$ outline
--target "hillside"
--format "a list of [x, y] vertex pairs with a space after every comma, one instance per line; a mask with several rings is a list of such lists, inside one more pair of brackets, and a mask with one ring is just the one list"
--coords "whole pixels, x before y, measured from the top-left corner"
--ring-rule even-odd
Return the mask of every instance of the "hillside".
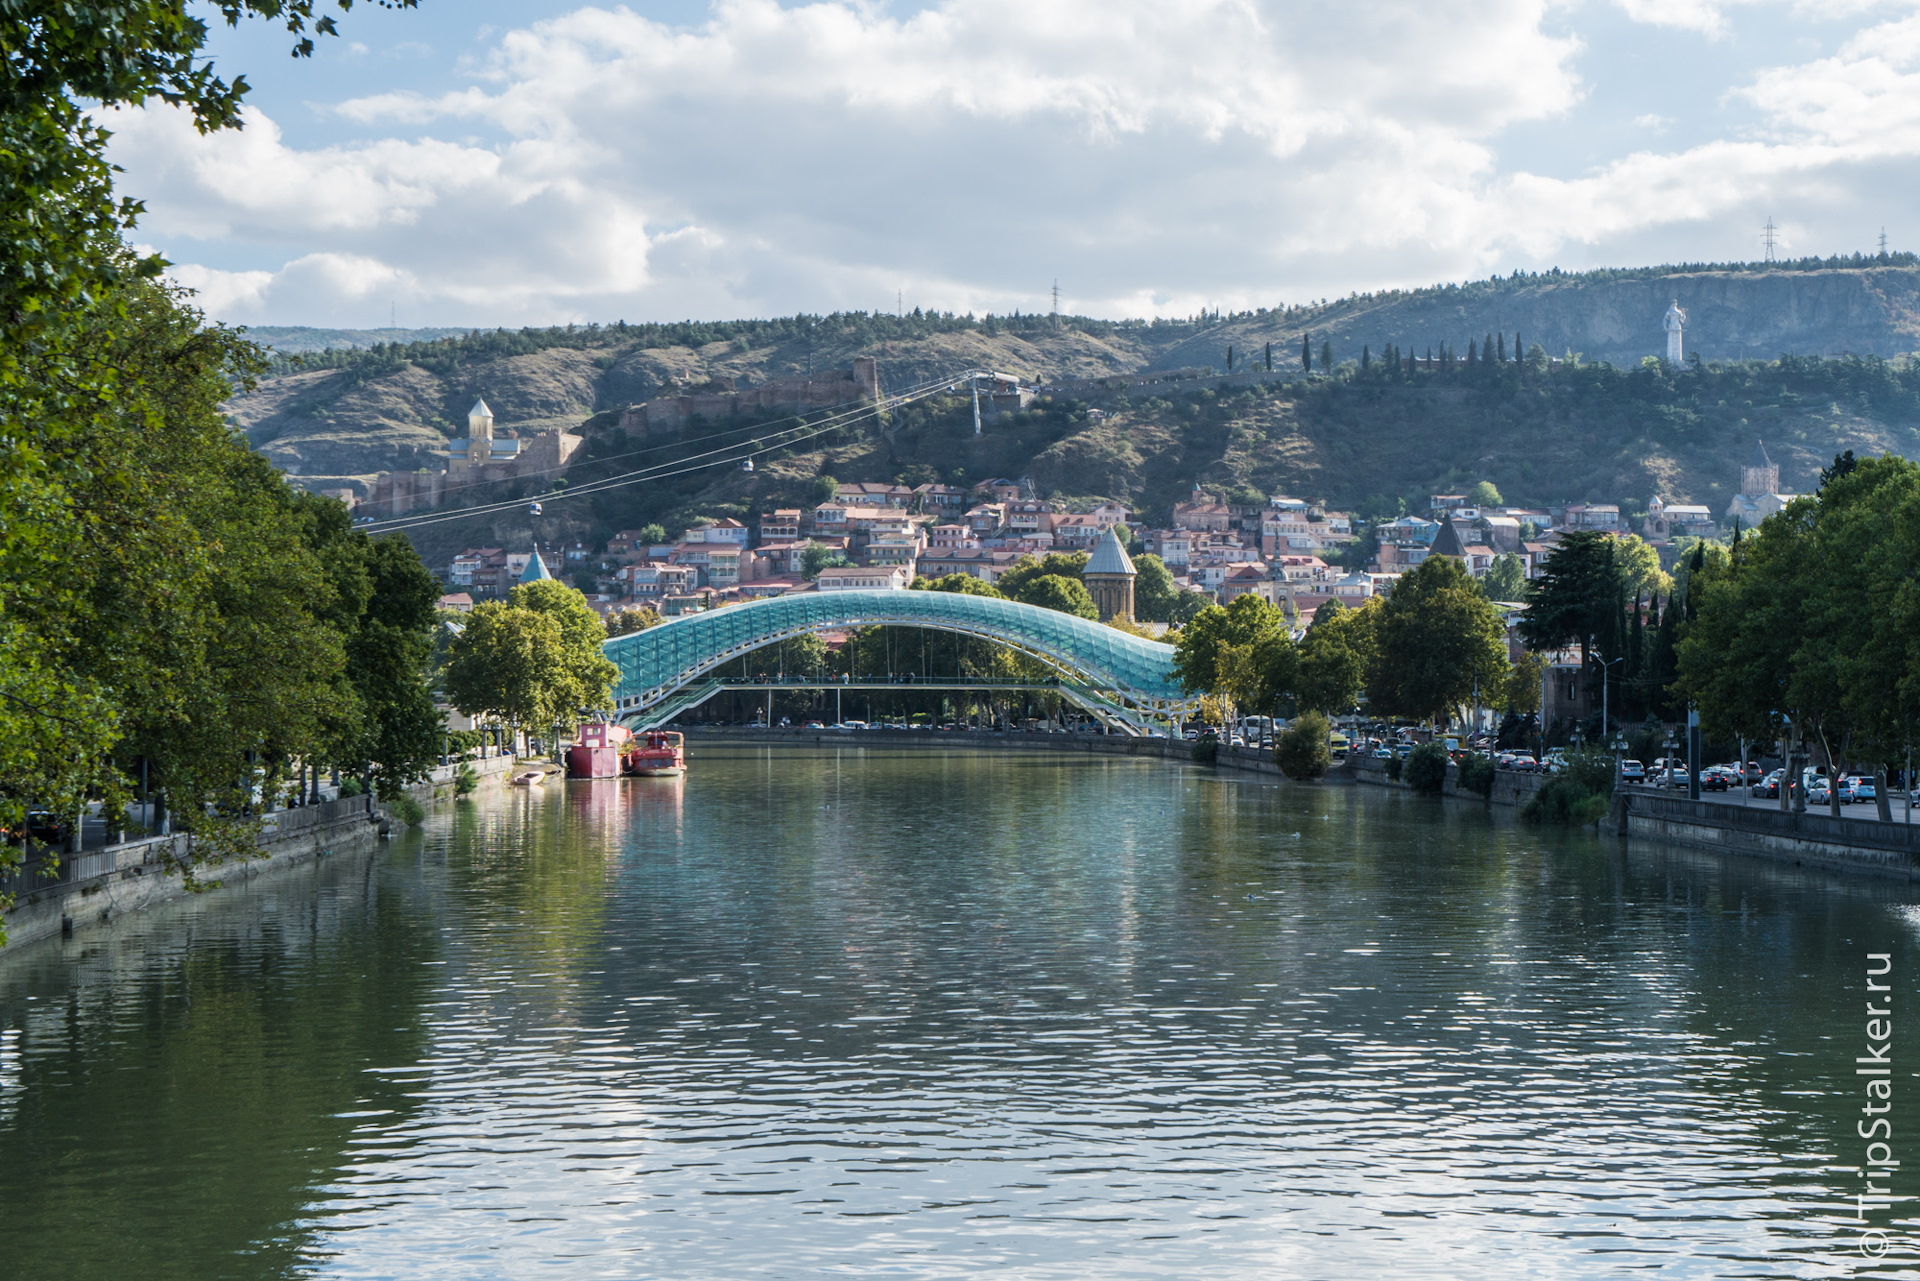
[[[1157, 521], [1197, 483], [1216, 495], [1285, 492], [1379, 515], [1424, 505], [1424, 495], [1491, 479], [1510, 502], [1617, 501], [1637, 513], [1653, 495], [1726, 507], [1754, 438], [1764, 439], [1788, 490], [1807, 489], [1836, 452], [1920, 454], [1920, 365], [1856, 359], [1799, 358], [1692, 371], [1536, 364], [1468, 370], [1298, 378], [1094, 403], [1045, 399], [972, 435], [970, 404], [962, 396], [922, 402], [896, 414], [890, 424], [802, 453], [767, 460], [751, 475], [723, 466], [571, 500], [549, 495], [537, 531], [542, 542], [599, 542], [614, 530], [656, 521], [676, 531], [700, 515], [752, 516], [773, 507], [811, 501], [815, 479], [966, 482], [997, 475], [1030, 476], [1040, 492], [1078, 504], [1112, 496]], [[517, 509], [502, 517], [454, 519], [412, 531], [429, 563], [442, 563], [467, 544], [526, 546], [535, 533], [531, 519]], [[590, 437], [597, 460], [576, 468], [568, 480], [575, 485], [694, 448], [672, 444], [638, 461], [618, 432]]]
[[[884, 384], [896, 390], [976, 365], [1008, 370], [1034, 381], [1225, 364], [1231, 347], [1237, 373], [1273, 343], [1274, 373], [1255, 387], [1166, 384], [1151, 398], [1045, 405], [995, 424], [976, 441], [965, 404], [916, 406], [885, 432], [785, 460], [753, 477], [700, 475], [605, 497], [570, 537], [730, 502], [743, 513], [815, 473], [862, 480], [1030, 475], [1043, 490], [1070, 497], [1111, 496], [1159, 511], [1193, 485], [1291, 491], [1343, 504], [1384, 503], [1486, 477], [1516, 502], [1601, 498], [1643, 503], [1653, 494], [1723, 506], [1752, 437], [1764, 436], [1790, 487], [1803, 486], [1836, 450], [1917, 452], [1920, 411], [1907, 361], [1879, 361], [1920, 347], [1920, 267], [1909, 257], [1867, 261], [1535, 275], [1368, 296], [1315, 306], [1148, 322], [1026, 316], [862, 315], [473, 333], [443, 340], [315, 351], [228, 405], [235, 424], [275, 462], [316, 485], [367, 482], [376, 471], [439, 465], [476, 397], [494, 407], [497, 430], [584, 429], [598, 457], [623, 452], [614, 412], [670, 387], [747, 386], [877, 356]], [[1420, 355], [1443, 344], [1457, 352], [1488, 331], [1581, 360], [1524, 375], [1516, 368], [1359, 377], [1352, 358], [1393, 345]], [[1699, 370], [1642, 370], [1640, 360], [1665, 346], [1659, 318], [1672, 297], [1689, 310], [1688, 350], [1706, 362]], [[453, 523], [432, 536], [496, 542], [526, 535]], [[1317, 369], [1321, 343], [1330, 343], [1343, 372], [1329, 379]], [[1315, 377], [1299, 376], [1301, 337], [1312, 335]], [[1865, 359], [1771, 359], [1782, 351]]]

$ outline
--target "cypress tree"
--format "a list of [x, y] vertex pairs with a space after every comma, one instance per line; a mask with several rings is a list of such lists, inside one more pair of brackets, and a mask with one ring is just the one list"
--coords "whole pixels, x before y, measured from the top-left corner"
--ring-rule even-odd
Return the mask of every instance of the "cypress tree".
[[1227, 371], [1230, 375], [1233, 371], [1234, 355], [1234, 349], [1231, 345], [1227, 348], [1226, 359]]
[[1312, 368], [1311, 343], [1310, 333], [1303, 334], [1301, 356], [1303, 369], [1310, 372]]
[[1505, 363], [1507, 358], [1505, 341], [1503, 332], [1497, 336], [1498, 347], [1497, 348], [1497, 357], [1500, 363]]
[[1363, 344], [1363, 351], [1360, 363], [1360, 367], [1363, 372], [1369, 370], [1371, 364], [1370, 351], [1370, 347]]
[[1467, 365], [1471, 368], [1477, 365], [1478, 361], [1477, 344], [1474, 340], [1470, 338], [1467, 356]]
[[1691, 589], [1694, 575], [1700, 573], [1704, 566], [1704, 541], [1697, 543], [1689, 564], [1688, 590], [1684, 604], [1687, 622], [1691, 622], [1697, 617], [1697, 604], [1693, 601]]
[[[1640, 599], [1636, 595], [1630, 621], [1628, 660], [1623, 669], [1632, 677], [1632, 688], [1642, 696], [1635, 700], [1637, 704], [1644, 704], [1644, 691], [1649, 687], [1646, 679], [1645, 628]], [[1634, 709], [1637, 714], [1644, 714], [1644, 706], [1636, 705]]]
[[1673, 680], [1676, 671], [1675, 652], [1677, 632], [1678, 611], [1669, 595], [1653, 648], [1653, 686], [1650, 692], [1650, 701], [1654, 710], [1664, 717], [1667, 709], [1667, 691]]
[[1483, 337], [1481, 347], [1481, 363], [1485, 364], [1494, 360], [1494, 336], [1490, 332]]
[[1265, 345], [1264, 362], [1266, 372], [1271, 373], [1272, 369], [1272, 343], [1268, 341]]
[[1522, 360], [1524, 355], [1524, 349], [1520, 332], [1516, 330], [1516, 336], [1514, 348], [1514, 358], [1516, 363]]
[[1432, 347], [1430, 345], [1426, 351], [1425, 361], [1427, 370], [1430, 371], [1434, 368], [1434, 356]]
[[1333, 368], [1333, 353], [1329, 340], [1322, 343], [1320, 356], [1322, 372], [1331, 372]]

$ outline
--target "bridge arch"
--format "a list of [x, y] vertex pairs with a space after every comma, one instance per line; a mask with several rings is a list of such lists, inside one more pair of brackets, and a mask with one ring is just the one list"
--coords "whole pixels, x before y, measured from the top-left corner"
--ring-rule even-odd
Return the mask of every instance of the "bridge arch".
[[944, 630], [996, 641], [1046, 661], [1116, 704], [1141, 713], [1177, 714], [1188, 702], [1169, 674], [1174, 658], [1174, 648], [1071, 615], [998, 598], [931, 591], [897, 590], [798, 593], [682, 616], [650, 629], [607, 640], [604, 653], [620, 670], [614, 692], [617, 714], [624, 721], [651, 722], [677, 693], [721, 665], [768, 645], [809, 632], [883, 624]]

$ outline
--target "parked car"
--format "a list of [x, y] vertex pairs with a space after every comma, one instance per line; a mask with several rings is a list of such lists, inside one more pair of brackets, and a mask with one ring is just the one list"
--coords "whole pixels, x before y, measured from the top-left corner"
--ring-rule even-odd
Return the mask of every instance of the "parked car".
[[1864, 801], [1873, 801], [1876, 797], [1873, 780], [1868, 777], [1855, 775], [1842, 777], [1838, 785], [1842, 803], [1854, 803]]
[[49, 810], [38, 806], [28, 809], [25, 822], [26, 831], [32, 840], [54, 846], [65, 845], [70, 832], [69, 824]]
[[1816, 777], [1806, 790], [1806, 801], [1809, 806], [1828, 806], [1832, 800], [1832, 791], [1828, 781], [1823, 777]]

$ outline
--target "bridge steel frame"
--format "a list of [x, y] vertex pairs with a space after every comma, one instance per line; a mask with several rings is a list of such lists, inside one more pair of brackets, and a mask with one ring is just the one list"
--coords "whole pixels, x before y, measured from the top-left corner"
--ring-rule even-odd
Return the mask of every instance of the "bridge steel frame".
[[1174, 648], [1071, 615], [998, 598], [931, 591], [883, 590], [798, 593], [682, 616], [650, 629], [607, 640], [604, 652], [620, 671], [614, 692], [617, 718], [640, 728], [650, 728], [699, 703], [674, 698], [677, 693], [719, 666], [782, 640], [815, 632], [873, 625], [911, 626], [953, 632], [1000, 643], [1053, 666], [1067, 678], [1054, 692], [1133, 732], [1140, 732], [1148, 716], [1163, 716], [1176, 722], [1194, 706], [1171, 676]]

